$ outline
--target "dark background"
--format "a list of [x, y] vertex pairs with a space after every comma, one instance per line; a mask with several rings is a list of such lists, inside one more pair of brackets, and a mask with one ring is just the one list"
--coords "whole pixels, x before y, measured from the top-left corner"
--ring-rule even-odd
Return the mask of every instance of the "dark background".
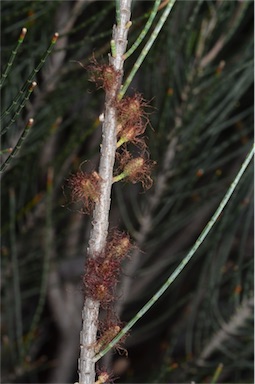
[[[2, 277], [1, 281], [2, 311], [1, 335], [2, 339], [2, 383], [64, 383], [76, 381], [83, 296], [82, 278], [90, 229], [90, 217], [81, 213], [79, 207], [70, 203], [67, 179], [79, 169], [86, 171], [97, 167], [101, 132], [98, 117], [103, 112], [104, 93], [89, 82], [87, 72], [77, 61], [86, 66], [93, 55], [100, 63], [107, 62], [112, 26], [115, 21], [115, 3], [111, 1], [1, 1], [2, 31], [1, 50], [3, 74], [23, 26], [28, 32], [2, 89], [2, 130], [11, 125], [2, 137], [2, 150], [15, 146], [26, 125], [28, 118], [33, 117], [35, 122], [19, 152], [12, 160], [2, 176]], [[139, 185], [119, 183], [113, 187], [110, 225], [129, 232], [138, 246], [125, 264], [117, 292], [119, 298], [116, 310], [124, 323], [128, 322], [165, 281], [186, 254], [217, 207], [241, 165], [252, 144], [253, 132], [253, 1], [177, 1], [156, 41], [130, 86], [128, 93], [140, 92], [151, 104], [147, 111], [150, 121], [146, 134], [151, 158], [157, 162], [153, 174], [154, 186], [144, 194]], [[195, 256], [163, 296], [135, 326], [123, 346], [128, 352], [120, 350], [103, 359], [100, 369], [109, 368], [117, 382], [213, 382], [217, 366], [224, 364], [216, 382], [253, 383], [253, 169], [250, 165], [217, 224]], [[27, 102], [21, 94], [9, 114], [8, 108], [42, 58], [56, 30], [61, 36], [42, 69], [34, 75], [38, 85]], [[154, 2], [133, 1], [129, 48], [145, 26]], [[125, 63], [125, 75], [129, 73], [145, 42]], [[128, 289], [122, 289], [122, 284], [128, 281]], [[163, 9], [152, 24], [154, 28]], [[169, 146], [176, 137], [175, 145]], [[169, 160], [170, 150], [174, 156]]]

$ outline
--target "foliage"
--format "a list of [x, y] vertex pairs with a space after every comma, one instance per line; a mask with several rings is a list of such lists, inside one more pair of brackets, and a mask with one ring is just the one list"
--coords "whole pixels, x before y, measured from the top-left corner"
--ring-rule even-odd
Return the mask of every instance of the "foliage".
[[[99, 117], [103, 109], [103, 95], [88, 80], [87, 66], [92, 56], [103, 65], [110, 48], [109, 42], [115, 13], [115, 2], [54, 1], [2, 1], [2, 74], [6, 67], [22, 28], [26, 27], [28, 31], [2, 88], [2, 157], [4, 162], [7, 155], [4, 150], [15, 147], [30, 117], [35, 120], [19, 151], [2, 174], [2, 362], [4, 382], [68, 382], [76, 379], [76, 369], [79, 345], [80, 317], [83, 296], [81, 279], [90, 228], [89, 218], [68, 198], [68, 181], [74, 172], [87, 173], [97, 164], [99, 155], [100, 125]], [[124, 263], [118, 294], [120, 298], [115, 307], [122, 321], [128, 321], [161, 286], [192, 245], [217, 206], [235, 175], [251, 145], [253, 121], [253, 6], [251, 2], [225, 1], [177, 2], [129, 88], [129, 98], [137, 88], [153, 108], [148, 108], [147, 144], [154, 161], [153, 187], [143, 195], [139, 186], [115, 183], [111, 211], [111, 226], [120, 226], [129, 231], [138, 245]], [[252, 300], [253, 291], [252, 225], [253, 220], [253, 173], [250, 166], [217, 225], [193, 260], [155, 306], [138, 322], [125, 342], [129, 355], [108, 357], [112, 362], [113, 375], [129, 382], [182, 382], [186, 381], [211, 382], [218, 367], [220, 382], [253, 382]], [[129, 46], [135, 42], [150, 15], [153, 3], [140, 1], [133, 4]], [[38, 73], [33, 73], [44, 56], [55, 32], [59, 32], [59, 39]], [[139, 47], [125, 62], [125, 74], [129, 73], [143, 49]], [[146, 43], [164, 8], [158, 12], [141, 47]], [[27, 79], [38, 83], [30, 95]], [[133, 152], [137, 152], [140, 142], [134, 144]], [[28, 92], [21, 97], [20, 88]]]

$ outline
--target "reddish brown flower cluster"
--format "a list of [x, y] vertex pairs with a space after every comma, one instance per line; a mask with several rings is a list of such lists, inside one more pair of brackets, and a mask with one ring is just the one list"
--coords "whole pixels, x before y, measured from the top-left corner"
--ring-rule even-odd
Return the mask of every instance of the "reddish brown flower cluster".
[[[142, 95], [138, 93], [134, 95], [125, 97], [119, 100], [117, 98], [112, 101], [116, 108], [117, 116], [117, 148], [125, 147], [120, 154], [120, 156], [117, 155], [117, 160], [120, 159], [118, 170], [117, 171], [122, 173], [114, 177], [113, 183], [125, 179], [130, 181], [133, 183], [141, 182], [144, 189], [147, 189], [151, 187], [153, 182], [150, 175], [154, 163], [148, 159], [148, 153], [146, 150], [146, 146], [145, 139], [143, 135], [149, 122], [148, 113], [144, 110], [150, 105], [147, 101], [143, 99]], [[95, 82], [98, 87], [102, 87], [106, 93], [113, 89], [120, 80], [120, 73], [115, 70], [113, 66], [104, 64], [100, 64], [92, 57], [91, 64], [87, 68], [90, 74], [90, 80]], [[127, 150], [126, 147], [130, 142], [143, 150], [141, 156], [133, 159]]]
[[94, 383], [97, 384], [105, 384], [103, 383], [109, 382], [110, 376], [108, 372], [106, 371], [100, 371], [102, 372], [98, 373], [98, 377], [96, 382]]
[[117, 109], [117, 118], [118, 122], [117, 129], [118, 147], [124, 143], [132, 143], [139, 146], [144, 149], [146, 146], [144, 139], [145, 138], [140, 136], [144, 134], [148, 121], [147, 113], [145, 112], [144, 107], [148, 106], [148, 103], [144, 100], [140, 94], [135, 94], [134, 96], [121, 99], [116, 105]]
[[131, 97], [127, 97], [123, 98], [119, 101], [118, 102], [117, 106], [118, 118], [119, 122], [123, 125], [127, 125], [125, 124], [131, 125], [139, 123], [139, 124], [142, 123], [142, 119], [143, 117], [146, 121], [145, 127], [148, 122], [147, 114], [144, 109], [144, 108], [149, 106], [149, 103], [147, 102], [143, 99], [141, 94], [137, 93], [135, 95]]
[[[117, 173], [113, 179], [113, 183], [125, 179], [133, 183], [141, 182], [144, 189], [149, 189], [152, 185], [151, 172], [152, 168], [155, 163], [149, 159], [145, 141], [143, 135], [149, 120], [144, 108], [148, 107], [148, 103], [144, 100], [140, 94], [118, 100], [117, 93], [121, 77], [119, 72], [115, 70], [113, 66], [104, 64], [98, 64], [96, 60], [92, 59], [91, 64], [88, 68], [90, 75], [90, 80], [96, 83], [97, 88], [103, 88], [107, 94], [111, 96], [111, 105], [116, 108], [117, 126], [117, 145], [118, 151], [116, 155], [116, 159], [119, 163]], [[111, 312], [111, 305], [115, 299], [115, 289], [121, 268], [121, 261], [130, 254], [130, 250], [134, 247], [128, 234], [115, 230], [108, 237], [104, 249], [97, 254], [90, 255], [86, 262], [83, 280], [86, 295], [99, 302], [102, 307], [106, 309], [108, 313]], [[95, 205], [99, 200], [102, 180], [97, 172], [88, 173], [78, 172], [68, 180], [71, 191], [71, 197], [73, 202], [83, 202], [83, 209], [85, 213], [91, 213]], [[99, 324], [99, 336], [93, 348], [97, 354], [108, 345], [121, 330], [121, 325], [117, 319], [110, 318]], [[138, 156], [134, 158], [126, 148], [129, 143], [138, 146], [142, 153]], [[102, 384], [109, 380], [109, 374], [105, 371], [101, 371], [95, 384]], [[117, 344], [117, 349], [122, 348]]]
[[107, 383], [107, 384], [111, 383], [113, 384], [115, 379], [114, 375], [113, 377], [113, 372], [107, 372], [107, 370], [103, 368], [97, 368], [97, 379], [94, 384], [102, 384]]
[[155, 164], [156, 163], [147, 158], [145, 154], [142, 154], [141, 156], [133, 158], [131, 154], [127, 151], [123, 151], [119, 157], [118, 155], [119, 161], [119, 165], [118, 172], [122, 172], [116, 176], [115, 175], [114, 182], [124, 179], [129, 181], [133, 183], [141, 182], [144, 189], [149, 189], [152, 185], [153, 181], [150, 175], [152, 169]]
[[106, 308], [114, 299], [114, 289], [117, 283], [120, 270], [121, 261], [126, 257], [127, 257], [132, 246], [131, 240], [127, 234], [118, 231], [114, 231], [107, 241], [104, 251], [93, 257], [88, 258], [85, 268], [86, 268], [84, 279], [85, 290], [86, 294], [96, 300], [100, 301], [101, 305]]
[[106, 91], [109, 91], [114, 86], [115, 86], [118, 81], [120, 77], [120, 73], [114, 69], [115, 68], [111, 65], [104, 64], [100, 64], [93, 58], [92, 57], [91, 63], [87, 68], [87, 69], [89, 73], [89, 77], [90, 81], [95, 82], [97, 88], [102, 88]]
[[116, 324], [113, 324], [106, 329], [102, 332], [97, 341], [94, 349], [96, 353], [98, 353], [106, 347], [114, 338], [120, 331], [121, 330], [120, 326]]
[[[113, 181], [116, 182], [124, 179], [133, 183], [141, 182], [144, 189], [147, 189], [151, 187], [153, 182], [150, 174], [155, 162], [149, 160], [148, 153], [146, 150], [146, 143], [143, 135], [145, 131], [146, 127], [149, 122], [148, 115], [145, 111], [145, 107], [148, 107], [148, 103], [142, 98], [141, 94], [138, 93], [131, 97], [126, 97], [120, 100], [116, 104], [118, 125], [117, 126], [117, 148], [120, 148], [124, 143], [125, 145], [123, 150], [115, 156], [119, 163], [119, 167], [117, 169], [118, 174], [115, 174]], [[141, 155], [135, 158], [127, 151], [126, 146], [130, 143], [137, 145], [142, 151]]]
[[83, 202], [83, 208], [85, 213], [89, 213], [93, 210], [95, 203], [99, 200], [100, 194], [100, 187], [101, 179], [97, 172], [87, 173], [80, 171], [75, 174], [68, 180], [68, 184], [71, 189], [71, 196], [72, 202]]
[[[123, 325], [112, 311], [110, 310], [103, 321], [99, 322], [98, 330], [99, 334], [96, 344], [94, 348], [96, 354], [103, 350], [117, 335], [120, 331], [122, 329]], [[127, 353], [127, 352], [122, 346], [122, 344], [125, 340], [127, 336], [127, 334], [126, 334], [115, 344], [114, 348], [125, 353]]]

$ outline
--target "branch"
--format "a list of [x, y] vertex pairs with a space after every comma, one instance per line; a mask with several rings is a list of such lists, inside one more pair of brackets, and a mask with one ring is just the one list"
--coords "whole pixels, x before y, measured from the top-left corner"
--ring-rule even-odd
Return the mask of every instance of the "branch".
[[[114, 55], [109, 57], [110, 63], [119, 75], [112, 87], [106, 92], [104, 119], [102, 130], [102, 140], [99, 170], [99, 174], [102, 180], [100, 198], [96, 206], [93, 214], [92, 229], [89, 243], [88, 256], [93, 257], [104, 249], [108, 232], [109, 220], [109, 213], [111, 197], [111, 193], [116, 146], [116, 112], [115, 101], [120, 90], [123, 73], [123, 65], [124, 61], [123, 56], [125, 52], [127, 44], [127, 37], [131, 12], [131, 0], [120, 0], [120, 13], [119, 24], [113, 27], [113, 33], [112, 40], [115, 46]], [[86, 298], [83, 309], [82, 314], [83, 323], [80, 338], [79, 380], [79, 384], [92, 384], [95, 380], [95, 372], [94, 351], [93, 347], [96, 341], [97, 325], [100, 303], [90, 298]]]

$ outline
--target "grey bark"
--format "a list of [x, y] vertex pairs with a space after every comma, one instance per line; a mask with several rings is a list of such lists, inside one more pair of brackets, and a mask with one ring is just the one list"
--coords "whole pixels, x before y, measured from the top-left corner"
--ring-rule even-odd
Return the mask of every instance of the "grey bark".
[[[127, 43], [128, 25], [131, 13], [131, 0], [120, 0], [120, 20], [118, 25], [113, 27], [113, 37], [116, 47], [116, 56], [109, 58], [110, 63], [119, 74], [118, 80], [106, 94], [104, 117], [102, 132], [102, 140], [100, 160], [99, 171], [102, 181], [100, 199], [96, 205], [93, 215], [92, 227], [89, 244], [88, 256], [93, 257], [105, 247], [108, 230], [112, 183], [116, 146], [116, 108], [115, 103], [121, 84], [123, 73], [123, 56], [126, 50]], [[80, 357], [78, 365], [79, 367], [79, 384], [91, 384], [95, 382], [95, 362], [93, 361], [94, 353], [94, 346], [96, 341], [97, 325], [100, 303], [90, 298], [86, 298], [82, 312], [82, 330], [80, 334]]]

